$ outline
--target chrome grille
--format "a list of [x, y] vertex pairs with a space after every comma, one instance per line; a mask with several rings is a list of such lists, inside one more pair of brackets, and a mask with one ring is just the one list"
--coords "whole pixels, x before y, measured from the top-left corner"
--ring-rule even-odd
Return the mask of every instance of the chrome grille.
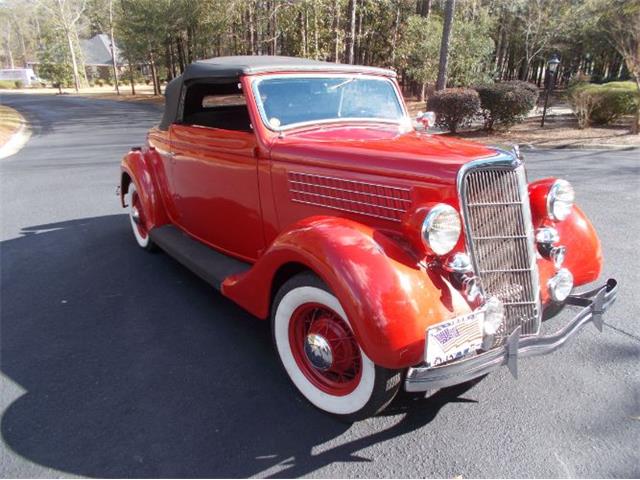
[[496, 296], [505, 304], [505, 321], [498, 335], [500, 341], [519, 326], [523, 335], [536, 334], [540, 326], [539, 284], [529, 201], [524, 167], [504, 163], [496, 164], [482, 162], [476, 167], [471, 166], [461, 174], [460, 193], [468, 245], [475, 269], [486, 297]]

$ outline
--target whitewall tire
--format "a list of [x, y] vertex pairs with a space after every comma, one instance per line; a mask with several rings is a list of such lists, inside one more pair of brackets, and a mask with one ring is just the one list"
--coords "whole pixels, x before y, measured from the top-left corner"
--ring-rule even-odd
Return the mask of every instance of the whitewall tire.
[[358, 345], [344, 310], [337, 299], [317, 276], [310, 273], [303, 273], [292, 278], [281, 287], [275, 298], [272, 311], [272, 331], [275, 346], [283, 367], [296, 388], [308, 401], [321, 410], [351, 421], [374, 415], [388, 405], [396, 394], [400, 384], [400, 371], [386, 369], [375, 365]]
[[152, 250], [154, 245], [149, 236], [149, 233], [147, 227], [145, 214], [142, 203], [134, 183], [133, 182], [128, 186], [127, 199], [129, 218], [135, 240], [140, 247], [146, 250]]

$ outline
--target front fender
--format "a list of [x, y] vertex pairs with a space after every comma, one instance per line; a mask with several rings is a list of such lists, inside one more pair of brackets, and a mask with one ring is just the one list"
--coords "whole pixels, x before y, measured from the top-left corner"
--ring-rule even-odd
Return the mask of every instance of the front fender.
[[122, 205], [125, 206], [125, 196], [128, 191], [128, 185], [127, 176], [135, 185], [141, 200], [145, 214], [146, 226], [149, 230], [152, 228], [169, 223], [156, 181], [153, 166], [153, 159], [149, 156], [154, 152], [145, 152], [138, 150], [132, 150], [125, 155], [121, 162], [121, 185], [120, 192]]
[[[547, 196], [550, 188], [556, 178], [546, 178], [529, 184], [529, 193], [532, 211], [533, 223], [535, 229], [547, 226], [555, 228], [560, 236], [558, 244], [566, 247], [566, 255], [563, 266], [572, 272], [575, 287], [596, 281], [601, 273], [603, 262], [601, 245], [596, 230], [584, 212], [575, 204], [571, 214], [563, 221], [554, 221], [548, 217], [547, 208]], [[541, 279], [541, 291], [543, 303], [548, 303], [550, 299], [546, 283], [555, 273], [555, 268], [550, 260], [539, 258], [538, 263]]]
[[268, 318], [274, 279], [280, 268], [286, 265], [297, 264], [315, 272], [330, 288], [340, 301], [348, 317], [360, 346], [376, 364], [389, 368], [402, 368], [422, 362], [424, 352], [425, 331], [428, 326], [470, 311], [470, 307], [459, 292], [441, 276], [425, 267], [401, 242], [382, 232], [350, 220], [333, 217], [311, 217], [296, 224], [278, 237], [249, 272], [227, 278], [222, 287], [223, 293], [257, 316], [263, 318]]

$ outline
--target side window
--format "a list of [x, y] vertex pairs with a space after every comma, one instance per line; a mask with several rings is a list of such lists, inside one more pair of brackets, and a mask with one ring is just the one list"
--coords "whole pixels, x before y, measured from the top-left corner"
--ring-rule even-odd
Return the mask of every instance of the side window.
[[202, 106], [204, 109], [209, 108], [213, 108], [229, 106], [246, 106], [246, 101], [244, 95], [240, 93], [236, 94], [207, 95], [203, 97], [202, 102]]
[[235, 131], [251, 132], [251, 125], [245, 98], [239, 89], [237, 79], [230, 83], [195, 83], [187, 86], [183, 103], [182, 124], [193, 125]]

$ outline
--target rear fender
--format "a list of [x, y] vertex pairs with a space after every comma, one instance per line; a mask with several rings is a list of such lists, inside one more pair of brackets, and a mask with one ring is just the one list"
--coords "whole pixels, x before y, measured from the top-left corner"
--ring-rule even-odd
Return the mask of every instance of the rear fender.
[[153, 166], [153, 155], [159, 155], [153, 150], [132, 150], [125, 155], [121, 162], [121, 174], [120, 193], [122, 206], [126, 207], [126, 195], [128, 192], [130, 181], [134, 183], [143, 206], [148, 229], [163, 225], [169, 222], [155, 177]]
[[265, 318], [269, 315], [274, 279], [280, 269], [292, 264], [300, 265], [316, 273], [330, 288], [339, 300], [349, 319], [357, 339], [365, 352], [376, 364], [389, 368], [402, 368], [422, 362], [424, 352], [425, 329], [431, 325], [470, 311], [469, 306], [460, 293], [434, 271], [428, 271], [402, 243], [379, 231], [350, 220], [332, 217], [311, 217], [300, 222], [281, 234], [249, 272], [227, 278], [221, 287], [224, 294], [258, 317]]

